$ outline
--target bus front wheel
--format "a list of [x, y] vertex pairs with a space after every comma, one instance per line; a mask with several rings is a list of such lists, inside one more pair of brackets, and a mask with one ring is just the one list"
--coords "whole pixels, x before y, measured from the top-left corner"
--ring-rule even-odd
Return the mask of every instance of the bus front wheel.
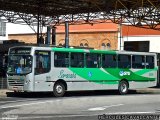
[[118, 89], [120, 94], [123, 95], [128, 93], [128, 90], [129, 86], [127, 82], [125, 81], [121, 81], [119, 84]]
[[53, 90], [54, 95], [57, 97], [63, 97], [65, 93], [65, 87], [63, 83], [59, 82], [55, 83]]

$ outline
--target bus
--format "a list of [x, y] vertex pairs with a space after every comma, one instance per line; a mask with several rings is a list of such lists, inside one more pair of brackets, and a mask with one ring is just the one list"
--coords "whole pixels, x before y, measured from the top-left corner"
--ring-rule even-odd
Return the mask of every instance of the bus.
[[87, 49], [75, 48], [51, 47], [29, 46], [17, 46], [9, 49], [8, 56], [8, 68], [7, 73], [8, 89], [18, 92], [47, 92], [52, 91], [55, 96], [58, 97], [64, 96], [65, 92], [68, 91], [96, 90], [102, 90], [117, 89], [120, 94], [127, 94], [129, 89], [142, 88], [156, 86], [157, 82], [157, 72], [158, 68], [157, 63], [157, 53], [139, 52], [120, 51], [104, 50]]

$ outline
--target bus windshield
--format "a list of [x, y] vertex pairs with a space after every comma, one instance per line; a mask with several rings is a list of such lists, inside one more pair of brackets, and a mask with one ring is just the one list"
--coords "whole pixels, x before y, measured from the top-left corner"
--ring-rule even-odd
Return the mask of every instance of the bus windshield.
[[26, 74], [30, 73], [32, 69], [31, 70], [32, 66], [32, 56], [30, 55], [9, 55], [8, 58], [8, 67], [7, 74], [15, 74], [13, 75], [18, 74]]

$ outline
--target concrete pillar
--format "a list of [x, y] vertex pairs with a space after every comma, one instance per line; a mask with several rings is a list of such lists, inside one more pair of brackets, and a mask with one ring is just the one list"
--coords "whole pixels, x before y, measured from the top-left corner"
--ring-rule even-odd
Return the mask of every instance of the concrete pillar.
[[56, 27], [52, 27], [52, 45], [56, 45]]
[[69, 46], [69, 24], [66, 20], [65, 25], [65, 47], [68, 48]]
[[46, 44], [50, 44], [50, 40], [51, 36], [50, 38], [51, 34], [51, 27], [49, 26], [47, 26], [47, 38], [45, 42]]

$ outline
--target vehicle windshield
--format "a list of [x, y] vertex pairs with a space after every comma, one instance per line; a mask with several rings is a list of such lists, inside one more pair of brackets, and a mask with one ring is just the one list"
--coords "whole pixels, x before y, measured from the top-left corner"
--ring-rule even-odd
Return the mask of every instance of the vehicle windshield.
[[10, 74], [15, 74], [13, 75], [18, 74], [27, 74], [31, 72], [32, 68], [32, 56], [30, 55], [9, 55], [8, 58], [8, 68], [7, 73]]

